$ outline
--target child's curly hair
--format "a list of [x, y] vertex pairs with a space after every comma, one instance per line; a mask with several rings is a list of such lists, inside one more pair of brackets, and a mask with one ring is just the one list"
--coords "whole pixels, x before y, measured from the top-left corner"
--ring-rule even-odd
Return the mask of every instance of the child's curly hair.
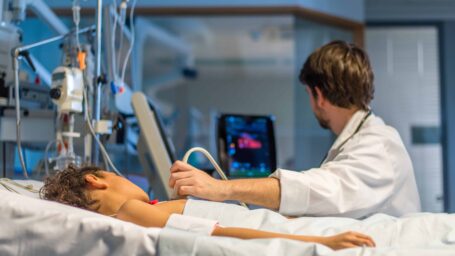
[[86, 192], [87, 186], [84, 176], [88, 174], [92, 174], [102, 178], [101, 168], [94, 166], [88, 166], [79, 168], [73, 165], [69, 165], [66, 169], [62, 170], [51, 176], [47, 177], [44, 181], [44, 185], [40, 190], [40, 197], [44, 199], [50, 200], [84, 209], [90, 210], [89, 206], [91, 206], [97, 202], [96, 200], [92, 200]]

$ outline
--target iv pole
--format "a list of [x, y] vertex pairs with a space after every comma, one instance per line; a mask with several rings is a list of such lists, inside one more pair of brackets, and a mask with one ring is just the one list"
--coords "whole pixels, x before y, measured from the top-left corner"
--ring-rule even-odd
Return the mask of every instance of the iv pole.
[[[101, 117], [101, 90], [102, 84], [101, 71], [101, 67], [102, 33], [102, 10], [103, 2], [102, 0], [98, 0], [97, 5], [97, 12], [96, 17], [97, 21], [96, 28], [96, 61], [95, 80], [94, 85], [95, 83], [95, 96], [93, 104], [93, 117], [95, 122], [99, 121]], [[97, 143], [93, 143], [92, 152], [92, 157], [91, 162], [96, 165], [100, 164], [99, 163], [99, 146]], [[96, 134], [96, 136], [99, 140], [99, 134]]]

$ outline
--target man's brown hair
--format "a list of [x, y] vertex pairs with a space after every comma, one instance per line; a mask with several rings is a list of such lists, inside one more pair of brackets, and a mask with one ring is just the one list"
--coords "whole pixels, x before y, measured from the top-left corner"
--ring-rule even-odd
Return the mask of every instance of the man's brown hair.
[[46, 178], [44, 182], [44, 186], [40, 189], [40, 197], [44, 199], [50, 200], [77, 207], [90, 210], [89, 207], [96, 203], [97, 201], [91, 199], [87, 193], [87, 183], [85, 180], [84, 176], [88, 174], [92, 174], [102, 178], [100, 171], [103, 169], [95, 166], [89, 166], [78, 168], [70, 164], [66, 169], [60, 171], [53, 175]]
[[346, 108], [356, 107], [360, 109], [367, 110], [371, 101], [374, 96], [374, 83], [373, 85], [374, 76], [367, 53], [356, 45], [342, 41], [334, 41], [325, 45], [318, 49], [310, 55], [302, 67], [299, 78], [302, 83], [307, 85], [311, 88], [312, 94], [316, 97], [315, 87], [319, 88], [324, 96], [334, 105], [339, 107]]

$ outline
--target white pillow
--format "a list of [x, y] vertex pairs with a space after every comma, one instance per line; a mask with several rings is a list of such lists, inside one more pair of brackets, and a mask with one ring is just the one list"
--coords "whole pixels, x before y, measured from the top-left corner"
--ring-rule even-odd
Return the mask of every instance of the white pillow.
[[160, 229], [154, 228], [146, 228], [92, 212], [40, 199], [32, 198], [11, 192], [0, 190], [0, 255], [155, 255], [157, 242]]

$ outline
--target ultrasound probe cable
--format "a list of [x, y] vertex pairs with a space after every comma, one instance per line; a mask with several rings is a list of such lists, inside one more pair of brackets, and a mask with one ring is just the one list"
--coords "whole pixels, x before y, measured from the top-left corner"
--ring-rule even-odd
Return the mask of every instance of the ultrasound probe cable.
[[[208, 151], [203, 148], [199, 147], [195, 147], [193, 148], [192, 148], [186, 152], [182, 160], [185, 163], [187, 163], [189, 158], [191, 154], [195, 152], [199, 152], [203, 154], [210, 162], [213, 166], [217, 172], [223, 180], [228, 180], [228, 179], [225, 174], [214, 159], [210, 154]], [[248, 206], [243, 202], [239, 201], [240, 205], [241, 205], [248, 209]]]

